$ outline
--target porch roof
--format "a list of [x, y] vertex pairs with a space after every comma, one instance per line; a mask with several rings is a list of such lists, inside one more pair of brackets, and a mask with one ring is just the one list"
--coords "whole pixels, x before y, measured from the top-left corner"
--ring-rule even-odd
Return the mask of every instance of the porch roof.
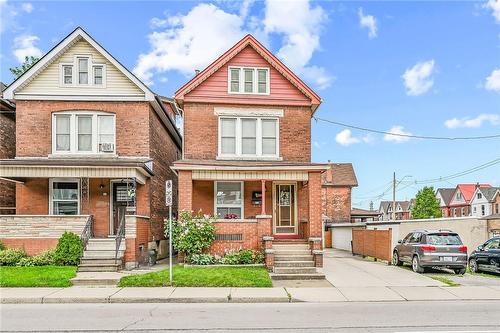
[[147, 158], [122, 158], [117, 157], [113, 158], [28, 158], [0, 160], [0, 178], [21, 182], [26, 178], [54, 178], [59, 177], [63, 178], [67, 177], [102, 178], [132, 178], [143, 185], [146, 181], [146, 179], [154, 175], [150, 165], [151, 160]]

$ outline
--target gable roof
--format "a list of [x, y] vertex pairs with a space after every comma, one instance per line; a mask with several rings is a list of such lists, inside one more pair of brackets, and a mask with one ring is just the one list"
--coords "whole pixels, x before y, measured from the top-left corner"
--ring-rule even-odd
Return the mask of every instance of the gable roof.
[[358, 186], [357, 179], [353, 167], [351, 163], [329, 163], [327, 171], [322, 174], [322, 186]]
[[500, 191], [500, 187], [478, 187], [473, 194], [473, 196], [471, 199], [471, 201], [473, 201], [477, 198], [476, 194], [477, 192], [481, 192], [484, 198], [489, 202], [493, 201], [494, 198], [497, 192]]
[[466, 203], [469, 203], [472, 198], [475, 191], [477, 187], [491, 187], [491, 185], [487, 184], [458, 184], [457, 187], [457, 191], [460, 191]]
[[351, 216], [378, 216], [382, 214], [379, 211], [362, 209], [360, 208], [353, 207], [351, 210]]
[[447, 207], [450, 203], [453, 197], [454, 191], [455, 193], [455, 188], [438, 188], [437, 190], [437, 194], [441, 194], [440, 195], [444, 202]]
[[176, 91], [175, 95], [175, 99], [182, 101], [185, 95], [196, 88], [233, 58], [246, 47], [250, 46], [293, 85], [311, 100], [311, 108], [313, 113], [321, 103], [321, 98], [296, 75], [254, 37], [252, 35], [248, 34], [198, 74]]
[[83, 39], [93, 47], [105, 58], [119, 70], [138, 87], [143, 91], [145, 95], [144, 100], [150, 101], [154, 101], [154, 93], [141, 81], [131, 72], [117, 60], [95, 40], [80, 27], [77, 28], [56, 45], [28, 70], [11, 83], [4, 92], [4, 98], [9, 99], [14, 99], [15, 92], [23, 88], [30, 82], [40, 73], [57, 59], [62, 54], [77, 42]]

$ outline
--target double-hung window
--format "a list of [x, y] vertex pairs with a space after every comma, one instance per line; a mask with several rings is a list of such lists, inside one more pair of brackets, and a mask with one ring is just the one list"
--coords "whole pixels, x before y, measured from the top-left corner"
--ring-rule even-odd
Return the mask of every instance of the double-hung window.
[[71, 85], [73, 82], [73, 66], [71, 65], [64, 65], [62, 66], [63, 74], [63, 83], [69, 85]]
[[50, 204], [51, 214], [56, 215], [79, 215], [79, 195], [80, 191], [79, 186], [79, 180], [68, 180], [64, 179], [62, 180], [50, 180], [50, 190], [51, 194], [50, 199]]
[[101, 112], [72, 111], [74, 112], [66, 112], [54, 113], [53, 118], [53, 133], [52, 137], [53, 143], [53, 154], [103, 154], [115, 152], [115, 115]]
[[87, 58], [81, 57], [83, 58], [78, 58], [78, 83], [80, 84], [87, 85], [89, 82], [89, 58]]
[[94, 66], [93, 69], [93, 79], [94, 85], [102, 85], [103, 83], [103, 66], [101, 65], [97, 66]]
[[72, 62], [60, 63], [60, 86], [94, 86], [104, 88], [106, 83], [106, 64], [93, 62], [93, 57], [90, 55], [75, 55]]
[[219, 122], [219, 157], [224, 158], [240, 157], [261, 158], [279, 158], [279, 140], [278, 136], [279, 130], [279, 122], [277, 118], [237, 117], [220, 117]]
[[269, 75], [269, 68], [245, 67], [238, 67], [230, 66], [228, 72], [228, 93], [245, 94], [270, 94]]
[[215, 182], [215, 209], [216, 215], [220, 218], [243, 218], [243, 182], [219, 182]]

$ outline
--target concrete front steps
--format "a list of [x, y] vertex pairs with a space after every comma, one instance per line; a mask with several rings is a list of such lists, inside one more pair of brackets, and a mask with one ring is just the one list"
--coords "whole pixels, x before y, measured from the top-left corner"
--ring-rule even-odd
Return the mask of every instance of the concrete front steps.
[[125, 240], [122, 240], [118, 254], [118, 256], [115, 261], [115, 255], [116, 243], [115, 238], [91, 238], [88, 242], [78, 267], [78, 272], [117, 272], [123, 268], [123, 258], [125, 250]]
[[273, 271], [270, 275], [272, 279], [277, 280], [320, 280], [325, 279], [325, 275], [317, 272], [309, 246], [306, 240], [282, 240], [277, 242], [273, 243], [274, 257], [274, 266]]

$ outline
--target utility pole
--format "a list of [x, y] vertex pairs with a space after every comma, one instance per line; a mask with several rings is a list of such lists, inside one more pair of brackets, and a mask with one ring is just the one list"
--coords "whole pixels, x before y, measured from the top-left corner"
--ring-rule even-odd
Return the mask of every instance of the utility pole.
[[396, 210], [395, 212], [396, 206], [396, 175], [394, 171], [393, 176], [393, 196], [392, 213], [392, 218], [395, 222], [396, 218]]

